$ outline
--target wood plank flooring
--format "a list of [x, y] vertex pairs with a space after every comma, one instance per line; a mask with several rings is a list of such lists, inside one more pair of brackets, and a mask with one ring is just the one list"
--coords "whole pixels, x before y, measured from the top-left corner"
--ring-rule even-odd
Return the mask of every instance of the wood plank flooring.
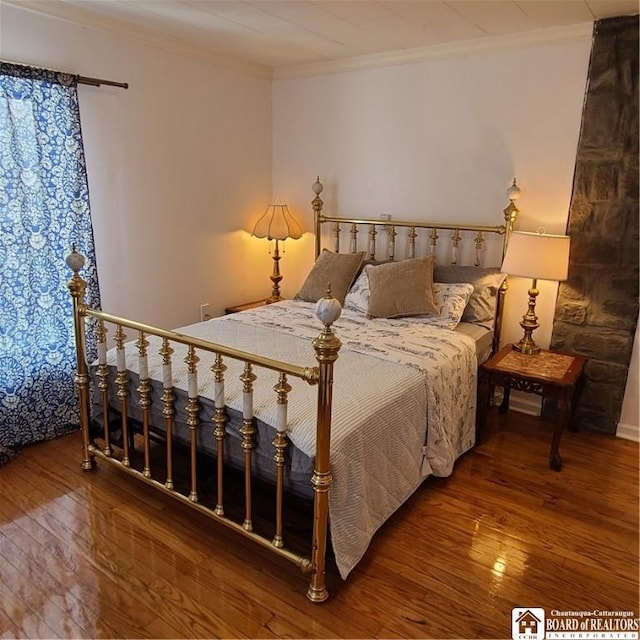
[[639, 617], [638, 544], [638, 444], [591, 432], [565, 433], [560, 447], [565, 466], [559, 474], [547, 468], [551, 424], [513, 412], [504, 417], [490, 410], [487, 440], [459, 460], [450, 479], [429, 479], [377, 534], [366, 556], [344, 583], [331, 565], [328, 577], [331, 599], [317, 606], [305, 599], [307, 580], [296, 568], [186, 508], [104, 465], [87, 474], [80, 470], [80, 439], [78, 434], [26, 448], [18, 459], [0, 469], [0, 638], [191, 638], [195, 637], [434, 638], [508, 638], [511, 634], [511, 609], [515, 606], [565, 610], [632, 610]]

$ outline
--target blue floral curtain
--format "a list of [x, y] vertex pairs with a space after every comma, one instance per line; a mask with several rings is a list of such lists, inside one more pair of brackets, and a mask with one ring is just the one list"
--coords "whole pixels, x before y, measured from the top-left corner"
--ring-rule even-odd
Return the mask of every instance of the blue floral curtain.
[[[78, 428], [77, 403], [73, 379], [76, 367], [71, 299], [65, 284], [71, 275], [63, 259], [74, 243], [88, 259], [83, 276], [88, 280], [87, 301], [94, 307], [100, 303], [84, 154], [75, 76], [0, 62], [0, 465], [12, 457], [23, 445], [52, 438]], [[88, 346], [92, 352], [90, 335]]]

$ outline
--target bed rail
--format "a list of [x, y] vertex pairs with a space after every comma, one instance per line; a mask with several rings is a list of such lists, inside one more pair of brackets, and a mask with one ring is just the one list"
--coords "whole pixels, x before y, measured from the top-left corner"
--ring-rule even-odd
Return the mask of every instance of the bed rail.
[[[440, 243], [442, 232], [450, 232], [448, 252], [444, 247], [444, 253], [448, 253], [448, 265], [459, 265], [463, 255], [464, 243], [469, 241], [467, 236], [471, 236], [474, 267], [483, 267], [487, 236], [499, 237], [501, 241], [496, 259], [501, 264], [512, 231], [519, 212], [516, 201], [521, 193], [515, 178], [507, 191], [509, 203], [503, 211], [504, 223], [499, 225], [483, 225], [449, 222], [388, 220], [354, 217], [330, 216], [323, 214], [324, 202], [320, 196], [325, 188], [318, 177], [312, 188], [315, 195], [312, 204], [314, 214], [315, 248], [316, 260], [322, 250], [322, 233], [324, 225], [332, 225], [333, 250], [340, 253], [344, 232], [348, 235], [349, 253], [359, 252], [359, 235], [363, 226], [366, 236], [366, 260], [376, 260], [379, 252], [378, 235], [387, 234], [382, 260], [395, 261], [398, 245], [398, 228], [405, 231], [405, 258], [416, 258], [420, 231], [428, 243], [428, 254], [440, 257], [442, 253]], [[496, 320], [494, 332], [493, 352], [498, 350], [505, 296], [508, 286], [506, 278], [498, 292]]]
[[[297, 565], [303, 571], [311, 574], [307, 597], [314, 602], [323, 602], [328, 596], [325, 580], [325, 568], [328, 522], [328, 494], [332, 479], [329, 463], [331, 427], [333, 369], [341, 344], [331, 327], [342, 311], [339, 303], [328, 294], [317, 304], [317, 315], [324, 327], [313, 343], [317, 366], [303, 367], [123, 318], [89, 307], [84, 298], [87, 282], [79, 275], [86, 259], [74, 248], [66, 261], [73, 274], [68, 286], [73, 302], [74, 325], [77, 360], [76, 384], [79, 396], [79, 410], [83, 452], [81, 468], [88, 471], [95, 467], [97, 458], [107, 462], [191, 507]], [[287, 406], [292, 388], [288, 381], [289, 376], [317, 386], [316, 445], [314, 472], [310, 480], [313, 490], [313, 525], [309, 556], [297, 554], [286, 546], [283, 523], [284, 471], [287, 447]], [[277, 382], [273, 388], [277, 410], [276, 436], [273, 442], [275, 474], [275, 520], [273, 537], [268, 538], [254, 531], [252, 519], [252, 454], [256, 430], [254, 424], [254, 385], [259, 369], [266, 369], [277, 373]], [[244, 520], [240, 523], [225, 514], [224, 460], [226, 431], [225, 373], [230, 359], [239, 363], [242, 369], [242, 426], [240, 430], [244, 460]], [[189, 433], [188, 493], [175, 488], [173, 427], [176, 411], [172, 372], [173, 342], [186, 346], [188, 400], [185, 408]], [[159, 465], [151, 456], [152, 436], [150, 428], [151, 386], [148, 357], [149, 339], [153, 335], [161, 341], [163, 390], [161, 400], [166, 445], [162, 461]], [[216, 492], [214, 509], [202, 504], [199, 494], [198, 434], [206, 426], [213, 428], [216, 445]], [[100, 398], [102, 409], [102, 429], [99, 435], [93, 435], [90, 419], [90, 377], [85, 344], [85, 322], [88, 318], [95, 322], [98, 352], [95, 390]], [[215, 363], [210, 367], [214, 382], [215, 410], [210, 423], [201, 422], [198, 389], [198, 365], [201, 351], [213, 354]], [[139, 381], [137, 406], [142, 415], [141, 451], [136, 448], [128, 408], [132, 402], [125, 350], [133, 348], [137, 356]], [[119, 402], [120, 446], [115, 447], [111, 437], [109, 392], [112, 384]], [[107, 362], [107, 325], [115, 327], [116, 375], [111, 374]], [[136, 332], [136, 341], [126, 343], [125, 328]]]
[[438, 248], [441, 231], [451, 231], [451, 251], [449, 263], [453, 265], [457, 264], [463, 240], [463, 233], [471, 232], [475, 234], [473, 238], [475, 258], [474, 266], [481, 266], [483, 249], [485, 244], [485, 234], [493, 234], [502, 237], [502, 250], [500, 258], [504, 256], [509, 238], [519, 211], [515, 203], [520, 192], [515, 177], [508, 191], [509, 205], [503, 210], [504, 224], [496, 225], [480, 225], [469, 223], [455, 223], [440, 221], [419, 221], [389, 220], [356, 217], [328, 216], [323, 213], [324, 203], [320, 196], [325, 188], [318, 178], [312, 187], [315, 194], [311, 204], [314, 212], [315, 252], [317, 259], [322, 247], [322, 230], [324, 224], [333, 224], [333, 237], [334, 251], [340, 252], [342, 225], [349, 230], [349, 252], [354, 253], [360, 250], [358, 246], [359, 225], [367, 226], [367, 259], [375, 260], [378, 252], [377, 237], [383, 230], [387, 235], [385, 260], [394, 260], [396, 255], [398, 228], [407, 229], [407, 258], [416, 258], [416, 248], [419, 230], [428, 231], [429, 253], [435, 254]]

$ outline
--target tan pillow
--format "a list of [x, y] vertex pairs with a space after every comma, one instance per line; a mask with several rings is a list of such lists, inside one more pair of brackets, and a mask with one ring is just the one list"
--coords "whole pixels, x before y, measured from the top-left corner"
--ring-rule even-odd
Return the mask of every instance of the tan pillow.
[[370, 296], [367, 314], [371, 317], [393, 318], [406, 316], [429, 315], [439, 315], [439, 309], [435, 301], [433, 282], [434, 256], [428, 256], [423, 258], [411, 259], [374, 266], [369, 264], [365, 268], [369, 282]]
[[310, 302], [314, 302], [325, 296], [329, 283], [331, 287], [332, 294], [343, 306], [345, 297], [359, 270], [363, 261], [365, 253], [364, 251], [353, 254], [341, 254], [325, 250], [321, 253], [295, 298]]

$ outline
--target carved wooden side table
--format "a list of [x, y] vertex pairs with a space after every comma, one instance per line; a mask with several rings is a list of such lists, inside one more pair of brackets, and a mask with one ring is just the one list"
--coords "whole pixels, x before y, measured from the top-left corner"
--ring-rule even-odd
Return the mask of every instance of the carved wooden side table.
[[583, 356], [544, 350], [532, 355], [525, 355], [513, 349], [513, 345], [507, 345], [482, 366], [481, 370], [479, 392], [479, 425], [482, 430], [495, 385], [504, 387], [504, 396], [498, 412], [503, 413], [508, 412], [511, 389], [540, 395], [548, 399], [555, 399], [557, 403], [557, 416], [550, 451], [549, 466], [556, 471], [560, 471], [562, 464], [559, 448], [562, 432], [571, 422], [576, 401], [581, 385], [584, 367], [588, 359]]

